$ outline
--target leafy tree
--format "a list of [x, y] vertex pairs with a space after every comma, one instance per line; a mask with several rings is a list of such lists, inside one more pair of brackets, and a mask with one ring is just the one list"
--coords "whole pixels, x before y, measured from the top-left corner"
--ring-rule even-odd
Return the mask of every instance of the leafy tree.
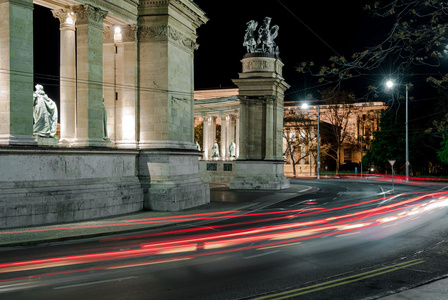
[[380, 173], [384, 173], [388, 170], [390, 170], [389, 160], [396, 160], [396, 166], [404, 165], [405, 159], [405, 154], [403, 150], [405, 147], [404, 135], [405, 127], [404, 129], [405, 124], [399, 120], [395, 114], [390, 110], [383, 112], [380, 124], [382, 130], [373, 132], [374, 139], [371, 142], [371, 148], [363, 158], [363, 164], [369, 166], [375, 166]]

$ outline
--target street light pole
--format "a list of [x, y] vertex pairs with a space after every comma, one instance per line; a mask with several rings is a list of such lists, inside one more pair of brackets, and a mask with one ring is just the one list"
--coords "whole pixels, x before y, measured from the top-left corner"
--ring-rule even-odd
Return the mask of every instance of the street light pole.
[[[409, 91], [409, 83], [405, 84], [406, 90], [406, 110], [405, 131], [405, 149], [406, 153], [405, 156], [405, 167], [406, 171], [405, 178], [406, 176], [406, 181], [409, 181], [409, 164], [410, 166], [409, 157], [409, 145], [408, 124], [409, 123], [408, 116], [408, 110], [409, 112], [408, 105], [408, 101], [409, 95], [408, 97]], [[394, 82], [392, 80], [388, 80], [386, 83], [387, 88], [391, 88], [394, 86]]]
[[318, 103], [317, 108], [318, 106], [318, 111], [317, 128], [317, 178], [319, 181], [320, 177], [320, 107]]
[[406, 122], [405, 126], [406, 134], [406, 160], [405, 164], [406, 172], [406, 181], [409, 181], [409, 145], [408, 126], [408, 94], [409, 86], [410, 85], [406, 84]]

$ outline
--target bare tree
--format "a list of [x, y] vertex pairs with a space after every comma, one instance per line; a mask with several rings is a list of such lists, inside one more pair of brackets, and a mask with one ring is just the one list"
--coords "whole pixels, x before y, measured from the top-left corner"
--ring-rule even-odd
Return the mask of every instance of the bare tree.
[[[382, 39], [374, 45], [368, 45], [361, 51], [353, 53], [349, 58], [339, 55], [331, 57], [328, 65], [318, 67], [312, 62], [304, 62], [297, 70], [307, 72], [320, 77], [320, 82], [333, 82], [337, 86], [346, 79], [368, 75], [379, 68], [387, 66], [391, 75], [398, 79], [410, 81], [406, 77], [419, 71], [419, 66], [430, 67], [439, 67], [447, 53], [448, 13], [448, 5], [447, 1], [431, 0], [392, 0], [383, 5], [379, 2], [373, 2], [365, 7], [382, 24], [390, 24], [389, 30], [385, 32]], [[448, 75], [441, 75], [434, 77], [428, 77], [428, 81], [439, 87], [443, 86], [448, 87]], [[370, 90], [376, 94], [378, 86], [370, 86]]]
[[295, 109], [286, 110], [284, 116], [284, 125], [285, 129], [282, 133], [286, 143], [286, 148], [284, 154], [292, 165], [293, 167], [293, 176], [297, 175], [296, 165], [301, 161], [312, 156], [313, 156], [316, 161], [317, 151], [317, 145], [316, 141], [317, 137], [315, 133], [318, 124], [316, 123], [317, 117], [310, 116], [308, 113], [302, 110], [294, 108]]
[[331, 140], [326, 143], [328, 146], [327, 155], [334, 159], [336, 163], [336, 173], [339, 172], [341, 157], [341, 150], [344, 146], [346, 149], [356, 147], [357, 143], [356, 130], [356, 122], [353, 122], [356, 118], [359, 109], [354, 103], [352, 95], [345, 91], [335, 91], [331, 89], [326, 89], [328, 90], [321, 91], [322, 97], [325, 101], [325, 105], [323, 109], [321, 109], [321, 120], [327, 124], [327, 134], [330, 136]]

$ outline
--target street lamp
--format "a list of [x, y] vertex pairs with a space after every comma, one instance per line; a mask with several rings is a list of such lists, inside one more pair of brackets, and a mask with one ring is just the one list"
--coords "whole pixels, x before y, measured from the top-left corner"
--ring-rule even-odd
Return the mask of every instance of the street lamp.
[[[317, 105], [318, 110], [317, 129], [317, 170], [317, 178], [319, 181], [320, 177], [320, 107], [321, 106]], [[301, 107], [303, 109], [308, 109], [309, 105], [307, 103], [303, 103]]]
[[[409, 157], [409, 148], [408, 129], [408, 98], [409, 84], [405, 84], [406, 90], [406, 111], [405, 130], [405, 142], [406, 152], [406, 156], [405, 160], [406, 160], [405, 164], [406, 172], [406, 181], [410, 180], [409, 179], [409, 164], [410, 166]], [[386, 87], [389, 89], [393, 88], [395, 84], [392, 80], [388, 80], [386, 83]]]

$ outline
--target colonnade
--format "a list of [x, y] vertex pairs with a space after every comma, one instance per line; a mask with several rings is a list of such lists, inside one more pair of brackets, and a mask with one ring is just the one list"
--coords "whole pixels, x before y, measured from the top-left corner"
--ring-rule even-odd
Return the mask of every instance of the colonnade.
[[[203, 159], [206, 160], [218, 159], [220, 160], [237, 159], [239, 155], [239, 114], [222, 114], [218, 116], [214, 115], [207, 115], [203, 117]], [[220, 123], [221, 127], [221, 133], [219, 154], [219, 158], [213, 158], [212, 148], [215, 142], [218, 142], [216, 136], [217, 123]], [[230, 157], [229, 148], [232, 141], [235, 143], [235, 157]]]

